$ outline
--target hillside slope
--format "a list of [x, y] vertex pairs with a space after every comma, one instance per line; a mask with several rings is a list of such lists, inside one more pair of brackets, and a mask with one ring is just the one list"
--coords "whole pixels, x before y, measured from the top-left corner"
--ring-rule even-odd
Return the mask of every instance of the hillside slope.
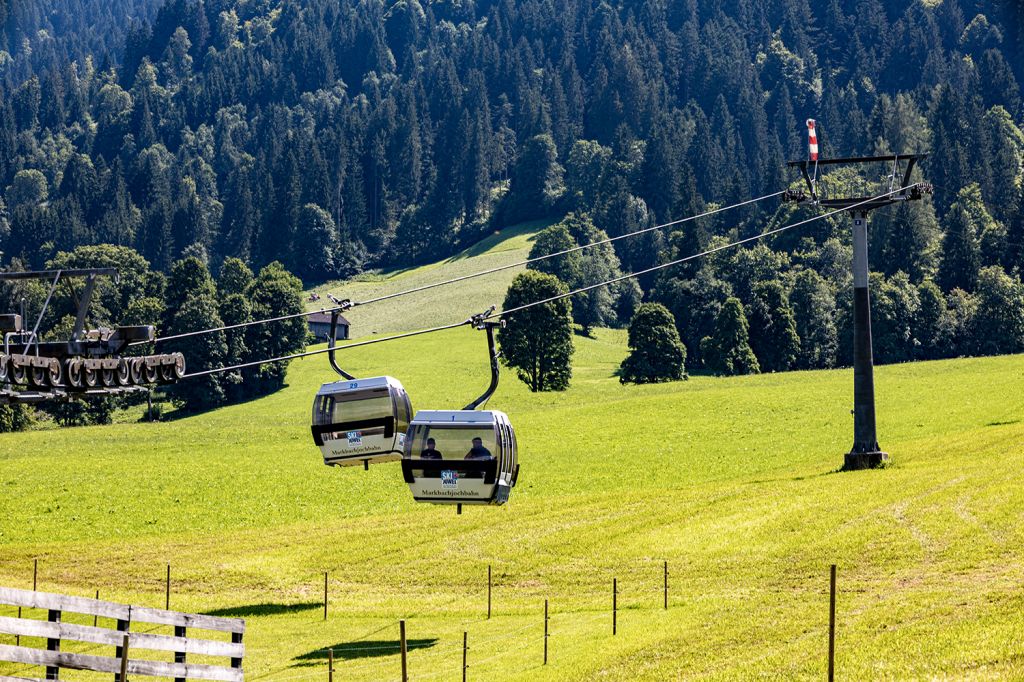
[[[426, 285], [520, 262], [528, 257], [535, 234], [548, 224], [543, 220], [510, 227], [497, 232], [469, 248], [443, 261], [417, 267], [362, 274], [350, 280], [330, 281], [310, 288], [307, 293], [317, 292], [322, 296], [319, 302], [307, 302], [307, 310], [313, 310], [332, 305], [325, 293], [357, 302], [405, 291]], [[350, 337], [356, 338], [368, 335], [421, 329], [464, 319], [470, 314], [481, 311], [492, 305], [500, 307], [509, 284], [522, 267], [510, 268], [493, 274], [444, 287], [427, 290], [354, 309], [344, 315], [351, 322]]]
[[[417, 645], [409, 657], [414, 679], [458, 679], [462, 631], [469, 631], [473, 679], [812, 679], [824, 674], [828, 564], [840, 564], [838, 665], [844, 679], [911, 678], [1004, 679], [1019, 676], [1024, 493], [1019, 466], [1024, 437], [1023, 356], [889, 366], [878, 369], [880, 436], [896, 465], [883, 471], [835, 474], [850, 440], [850, 371], [813, 372], [726, 379], [700, 377], [664, 386], [622, 387], [612, 373], [625, 352], [622, 332], [606, 332], [578, 341], [573, 388], [562, 394], [532, 394], [508, 373], [491, 404], [512, 414], [522, 449], [522, 477], [509, 506], [455, 511], [412, 503], [396, 466], [380, 465], [368, 471], [325, 469], [308, 435], [309, 404], [317, 386], [332, 375], [321, 357], [293, 364], [287, 389], [267, 398], [174, 422], [11, 434], [0, 437], [0, 585], [30, 585], [32, 557], [40, 557], [40, 588], [162, 605], [164, 562], [173, 563], [175, 608], [244, 615], [249, 623], [247, 674], [252, 679], [314, 679], [324, 675], [323, 646], [339, 648], [338, 672], [346, 679], [371, 680], [397, 676], [397, 619], [404, 618]], [[468, 329], [354, 350], [346, 363], [358, 374], [387, 372], [402, 378], [420, 408], [462, 404], [486, 384], [483, 338]], [[551, 664], [540, 667], [543, 599], [551, 599]], [[323, 622], [318, 602], [324, 569], [331, 574], [331, 620]], [[619, 583], [619, 635], [610, 636], [611, 578]], [[495, 567], [494, 618], [485, 620], [487, 565]], [[662, 561], [670, 562], [671, 609], [661, 610]]]

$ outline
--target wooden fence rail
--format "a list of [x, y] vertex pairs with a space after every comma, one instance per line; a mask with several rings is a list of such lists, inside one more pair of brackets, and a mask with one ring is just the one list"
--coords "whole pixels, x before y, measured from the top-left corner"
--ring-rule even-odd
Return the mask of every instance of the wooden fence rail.
[[[0, 604], [19, 607], [19, 617], [0, 616], [0, 633], [14, 635], [19, 643], [23, 637], [46, 639], [46, 649], [25, 646], [0, 644], [0, 661], [46, 667], [46, 680], [58, 679], [60, 669], [85, 670], [113, 674], [115, 682], [121, 682], [123, 642], [130, 641], [126, 663], [127, 674], [173, 678], [178, 682], [190, 679], [242, 682], [243, 636], [245, 628], [243, 619], [225, 618], [128, 605], [94, 599], [10, 588], [0, 588]], [[115, 647], [113, 657], [61, 651], [61, 641], [73, 641]], [[89, 616], [114, 620], [117, 629], [60, 622], [65, 612]], [[131, 658], [140, 650], [147, 651], [174, 652], [174, 663]], [[137, 624], [174, 626], [174, 636], [130, 631]], [[229, 658], [230, 665], [215, 665], [186, 663], [188, 654]], [[230, 633], [231, 642], [187, 636], [188, 629], [194, 629]], [[47, 621], [20, 617], [21, 608], [47, 610]], [[35, 678], [0, 676], [0, 682], [34, 682]]]

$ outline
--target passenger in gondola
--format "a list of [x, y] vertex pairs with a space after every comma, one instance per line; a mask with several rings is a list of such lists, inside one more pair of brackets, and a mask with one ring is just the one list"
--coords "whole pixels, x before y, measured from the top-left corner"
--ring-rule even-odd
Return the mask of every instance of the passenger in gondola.
[[436, 443], [434, 438], [428, 438], [426, 442], [426, 448], [421, 451], [420, 459], [426, 459], [439, 460], [443, 458], [441, 453], [436, 448]]
[[481, 460], [490, 459], [493, 457], [491, 452], [484, 446], [480, 437], [476, 437], [472, 439], [472, 447], [464, 458], [468, 460]]

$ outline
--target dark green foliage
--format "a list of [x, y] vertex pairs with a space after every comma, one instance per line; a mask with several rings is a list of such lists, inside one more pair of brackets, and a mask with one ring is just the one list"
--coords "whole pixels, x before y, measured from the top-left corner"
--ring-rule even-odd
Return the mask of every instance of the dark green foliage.
[[943, 244], [943, 256], [938, 275], [939, 285], [948, 290], [959, 288], [971, 292], [975, 287], [982, 260], [976, 224], [966, 208], [959, 204], [954, 204], [947, 219], [947, 231]]
[[59, 401], [43, 405], [44, 411], [50, 414], [61, 427], [111, 424], [115, 400], [110, 397], [94, 396], [78, 400]]
[[[60, 253], [44, 265], [51, 269], [88, 268], [116, 268], [119, 276], [116, 281], [112, 278], [104, 277], [97, 278], [88, 321], [94, 326], [115, 326], [119, 324], [159, 324], [161, 303], [164, 296], [165, 279], [163, 275], [151, 271], [148, 262], [129, 247], [102, 244], [97, 246], [81, 246], [70, 252]], [[75, 294], [67, 287], [58, 288], [51, 303], [51, 310], [56, 318], [74, 311], [77, 307], [76, 297], [82, 286], [82, 280], [72, 282]]]
[[[253, 319], [264, 319], [296, 314], [303, 310], [301, 281], [285, 270], [280, 263], [274, 262], [261, 269], [247, 292]], [[304, 351], [308, 333], [305, 318], [298, 317], [276, 322], [248, 327], [245, 342], [252, 359], [273, 358]], [[288, 362], [277, 362], [242, 370], [247, 382], [252, 381], [251, 389], [261, 391], [276, 390], [283, 385]]]
[[919, 305], [913, 333], [918, 342], [916, 357], [923, 359], [934, 359], [948, 356], [951, 352], [951, 333], [948, 307], [941, 290], [933, 281], [928, 280], [918, 285], [918, 295]]
[[502, 219], [508, 224], [543, 217], [549, 214], [564, 191], [563, 178], [563, 170], [557, 160], [557, 150], [551, 137], [547, 135], [537, 135], [526, 140], [513, 169], [510, 188], [502, 207]]
[[796, 366], [802, 369], [825, 368], [835, 366], [838, 341], [836, 323], [836, 303], [835, 298], [826, 281], [813, 270], [803, 270], [796, 275], [790, 296], [790, 301], [795, 317], [797, 332], [802, 342]]
[[[571, 286], [580, 281], [582, 256], [580, 251], [575, 251], [564, 255], [529, 264], [527, 268], [555, 276], [563, 282]], [[571, 249], [579, 245], [562, 222], [540, 232], [536, 237], [529, 254], [530, 259], [546, 256]]]
[[[213, 294], [201, 287], [197, 287], [182, 303], [171, 311], [167, 330], [170, 335], [222, 326], [223, 322], [219, 314], [217, 302]], [[188, 371], [192, 373], [222, 367], [227, 354], [227, 346], [224, 332], [218, 331], [181, 340], [169, 341], [160, 349], [165, 352], [181, 352], [186, 354]], [[169, 387], [168, 394], [187, 411], [199, 411], [222, 405], [225, 399], [225, 394], [219, 375], [213, 374], [182, 381]]]
[[682, 379], [686, 377], [685, 368], [686, 350], [682, 343], [675, 325], [675, 320], [666, 307], [656, 303], [645, 303], [637, 309], [630, 324], [628, 335], [630, 353], [623, 361], [620, 368], [620, 382], [625, 383], [652, 383]]
[[793, 367], [799, 355], [800, 349], [800, 340], [796, 327], [795, 317], [789, 302], [788, 293], [781, 281], [775, 280], [757, 282], [753, 288], [748, 314], [750, 345], [758, 359], [762, 371], [767, 372], [785, 371]]
[[915, 337], [915, 328], [921, 306], [918, 290], [910, 281], [906, 273], [898, 272], [889, 279], [877, 273], [872, 274], [870, 283], [871, 293], [873, 347], [877, 363], [902, 362], [914, 359], [918, 354], [917, 348], [921, 341]]
[[222, 265], [217, 279], [217, 289], [220, 296], [225, 297], [235, 294], [245, 294], [254, 280], [254, 275], [251, 269], [242, 261], [236, 258], [227, 258]]
[[165, 302], [167, 313], [172, 319], [189, 297], [206, 296], [215, 299], [217, 294], [216, 286], [206, 265], [198, 258], [193, 256], [176, 262], [171, 269], [167, 279]]
[[[230, 293], [226, 295], [221, 294], [219, 310], [221, 318], [225, 326], [244, 324], [253, 320], [251, 307], [245, 295], [241, 293]], [[247, 332], [245, 326], [233, 329], [229, 329], [224, 332], [226, 345], [225, 364], [230, 366], [245, 363], [251, 358], [246, 342]], [[239, 399], [245, 396], [245, 389], [241, 370], [234, 370], [220, 375], [228, 401]]]
[[[568, 299], [562, 299], [511, 314], [507, 319], [507, 326], [499, 330], [498, 337], [504, 363], [515, 369], [518, 376], [534, 391], [560, 391], [568, 388], [572, 373], [571, 360], [574, 349], [572, 339], [572, 320]], [[565, 285], [552, 275], [533, 271], [528, 271], [518, 274], [507, 292], [502, 308], [506, 310], [567, 292]]]
[[297, 240], [295, 252], [295, 270], [298, 275], [309, 280], [320, 281], [338, 273], [336, 259], [338, 255], [339, 241], [333, 220], [327, 212], [315, 204], [306, 204], [300, 211], [298, 221], [298, 234], [303, 236]]
[[1018, 353], [1024, 350], [1024, 286], [1018, 276], [1008, 276], [998, 265], [981, 269], [976, 289], [977, 309], [972, 321], [975, 343], [975, 353], [985, 355], [1008, 353]]
[[681, 337], [687, 348], [687, 358], [691, 367], [704, 367], [705, 361], [700, 344], [704, 337], [713, 335], [717, 319], [724, 301], [732, 295], [732, 289], [728, 284], [714, 278], [709, 272], [701, 271], [693, 280], [684, 280], [673, 278], [667, 279], [659, 285], [654, 298], [666, 306], [674, 316]]
[[22, 404], [0, 404], [0, 433], [7, 433], [26, 430], [34, 421], [32, 410], [30, 406]]
[[708, 368], [717, 375], [727, 376], [760, 373], [760, 365], [749, 344], [749, 328], [742, 304], [738, 298], [730, 297], [725, 302], [717, 318], [713, 335], [702, 338], [701, 347]]

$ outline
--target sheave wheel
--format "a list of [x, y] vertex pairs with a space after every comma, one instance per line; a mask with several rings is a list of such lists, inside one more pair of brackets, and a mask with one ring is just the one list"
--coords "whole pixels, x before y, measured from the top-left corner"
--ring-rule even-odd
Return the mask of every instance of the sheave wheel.
[[94, 367], [86, 366], [84, 369], [84, 382], [87, 387], [94, 388], [100, 384], [100, 370]]
[[144, 358], [131, 358], [126, 361], [129, 363], [130, 377], [130, 382], [134, 385], [139, 385], [143, 383], [144, 373]]
[[175, 362], [174, 367], [173, 366], [175, 378], [179, 380], [184, 378], [186, 368], [184, 355], [180, 353], [174, 353]]
[[131, 382], [131, 377], [130, 360], [122, 358], [118, 360], [117, 377], [117, 384], [120, 386], [128, 386]]
[[21, 384], [25, 384], [27, 379], [27, 369], [24, 365], [20, 365], [12, 362], [10, 364], [10, 378], [13, 383]]
[[49, 386], [54, 387], [63, 387], [63, 368], [61, 362], [55, 358], [50, 361], [47, 373], [47, 378]]
[[144, 370], [146, 382], [151, 384], [156, 383], [159, 379], [159, 368], [156, 364], [151, 365], [147, 363], [144, 366]]
[[68, 385], [73, 388], [81, 388], [83, 385], [83, 372], [82, 361], [77, 358], [72, 358], [67, 361], [67, 368], [66, 373]]
[[10, 360], [8, 356], [0, 353], [0, 383], [6, 383], [9, 378], [9, 372]]
[[30, 382], [33, 387], [42, 388], [47, 387], [47, 378], [48, 372], [47, 368], [33, 365], [30, 369], [29, 374], [30, 378]]

